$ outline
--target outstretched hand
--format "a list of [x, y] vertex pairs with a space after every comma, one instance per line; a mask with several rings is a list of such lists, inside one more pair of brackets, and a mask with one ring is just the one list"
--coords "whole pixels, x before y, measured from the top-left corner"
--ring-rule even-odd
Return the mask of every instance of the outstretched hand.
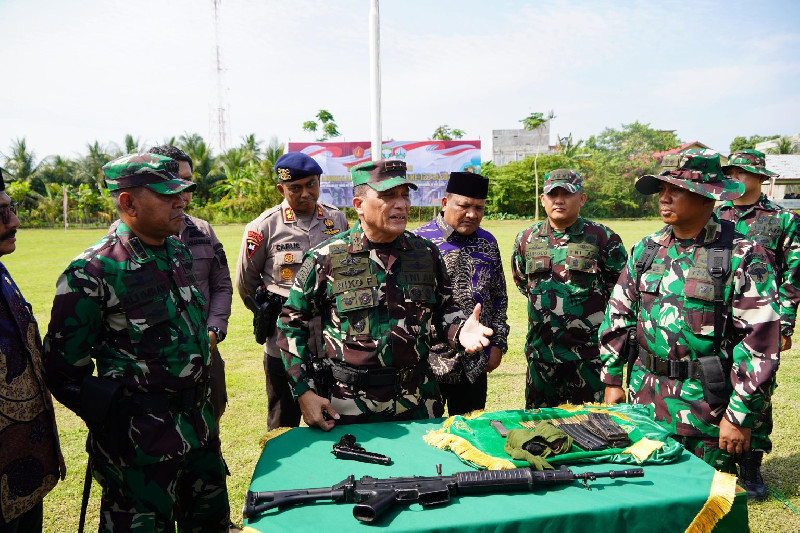
[[492, 329], [481, 324], [479, 318], [481, 307], [480, 303], [475, 306], [472, 313], [465, 322], [460, 331], [458, 341], [468, 354], [481, 350], [490, 344], [489, 337], [494, 334]]

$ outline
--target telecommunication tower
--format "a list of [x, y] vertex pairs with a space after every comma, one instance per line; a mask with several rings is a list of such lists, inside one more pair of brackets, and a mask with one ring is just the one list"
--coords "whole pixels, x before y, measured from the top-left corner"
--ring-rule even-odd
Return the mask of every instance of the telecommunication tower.
[[228, 108], [225, 102], [225, 94], [224, 71], [222, 59], [222, 49], [220, 37], [220, 22], [221, 16], [220, 11], [222, 0], [212, 0], [214, 9], [215, 47], [215, 63], [217, 87], [217, 107], [212, 111], [210, 119], [210, 127], [214, 132], [215, 144], [221, 154], [226, 151], [229, 137], [228, 128]]

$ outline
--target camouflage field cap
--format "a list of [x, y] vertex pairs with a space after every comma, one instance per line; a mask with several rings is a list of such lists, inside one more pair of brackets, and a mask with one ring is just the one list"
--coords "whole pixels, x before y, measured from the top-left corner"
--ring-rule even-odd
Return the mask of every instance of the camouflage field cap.
[[692, 150], [681, 154], [676, 158], [662, 160], [662, 166], [668, 167], [657, 175], [643, 175], [636, 182], [635, 187], [640, 193], [648, 195], [658, 193], [661, 182], [666, 182], [678, 187], [686, 189], [702, 196], [722, 201], [732, 200], [741, 196], [744, 192], [744, 184], [726, 178], [723, 173], [718, 152], [713, 152]]
[[575, 193], [581, 191], [583, 184], [583, 178], [578, 172], [567, 169], [556, 169], [546, 174], [543, 191], [546, 194], [553, 190], [554, 188], [559, 187], [563, 188], [570, 193]]
[[733, 167], [737, 167], [751, 173], [763, 175], [766, 178], [780, 175], [765, 168], [765, 157], [764, 153], [753, 149], [746, 149], [730, 154], [728, 164], [722, 167], [724, 172]]
[[406, 179], [406, 171], [407, 167], [405, 161], [395, 160], [382, 160], [378, 161], [368, 161], [360, 163], [351, 168], [351, 174], [354, 187], [365, 183], [377, 191], [385, 191], [400, 185], [408, 185], [412, 190], [417, 190], [418, 186]]
[[176, 194], [184, 191], [191, 192], [195, 190], [196, 186], [193, 182], [178, 178], [178, 162], [166, 156], [148, 153], [134, 153], [117, 158], [104, 165], [102, 169], [105, 175], [105, 182], [109, 191], [142, 186], [160, 194]]

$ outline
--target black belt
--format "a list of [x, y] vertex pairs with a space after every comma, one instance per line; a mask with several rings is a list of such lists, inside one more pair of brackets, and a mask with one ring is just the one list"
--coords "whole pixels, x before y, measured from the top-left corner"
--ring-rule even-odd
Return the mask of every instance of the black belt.
[[138, 415], [168, 412], [185, 412], [201, 406], [206, 394], [207, 388], [204, 384], [175, 392], [136, 392], [129, 396], [123, 397], [121, 401], [122, 410], [131, 415]]
[[680, 380], [690, 379], [703, 380], [703, 375], [702, 368], [698, 361], [690, 360], [669, 360], [656, 357], [639, 346], [639, 362], [648, 372], [658, 375]]
[[392, 386], [405, 383], [418, 375], [420, 365], [412, 367], [397, 368], [393, 367], [365, 368], [357, 368], [340, 363], [333, 363], [331, 366], [331, 372], [334, 380], [353, 386], [360, 390], [364, 390], [373, 387], [381, 387]]

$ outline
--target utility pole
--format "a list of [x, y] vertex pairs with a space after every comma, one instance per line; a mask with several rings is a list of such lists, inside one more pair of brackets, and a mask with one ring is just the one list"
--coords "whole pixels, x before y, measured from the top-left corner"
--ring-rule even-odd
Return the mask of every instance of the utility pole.
[[370, 98], [371, 120], [371, 155], [373, 162], [382, 159], [382, 128], [381, 105], [381, 84], [380, 61], [380, 31], [379, 0], [370, 0], [369, 26], [370, 44]]

